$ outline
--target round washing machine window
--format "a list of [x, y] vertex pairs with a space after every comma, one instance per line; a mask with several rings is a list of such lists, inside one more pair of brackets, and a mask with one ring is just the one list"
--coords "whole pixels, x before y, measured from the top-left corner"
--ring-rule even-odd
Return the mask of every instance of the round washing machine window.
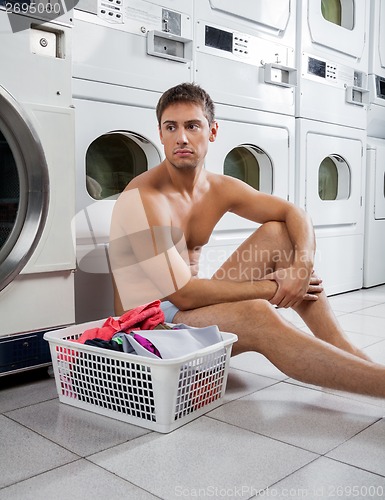
[[245, 182], [254, 188], [260, 191], [271, 194], [273, 191], [273, 185], [272, 162], [266, 153], [256, 146], [245, 144], [232, 149], [227, 155], [224, 161], [224, 174], [232, 176]]
[[351, 173], [350, 168], [346, 161], [339, 155], [331, 155], [325, 158], [324, 158], [320, 165], [318, 175], [318, 193], [321, 200], [326, 201], [349, 199], [350, 196], [351, 186]]
[[354, 0], [321, 0], [321, 11], [324, 18], [328, 21], [337, 25], [353, 31], [354, 25]]
[[49, 181], [48, 168], [44, 152], [36, 131], [22, 108], [13, 97], [0, 87], [0, 290], [7, 286], [20, 272], [34, 251], [43, 231], [47, 214], [49, 199]]
[[153, 145], [145, 138], [135, 133], [122, 131], [114, 131], [103, 135], [94, 140], [89, 147], [86, 154], [86, 184], [87, 190], [91, 197], [98, 200], [117, 197], [131, 180], [138, 175], [146, 171], [150, 165], [154, 165], [160, 162], [160, 156]]
[[17, 166], [10, 147], [3, 133], [0, 130], [0, 249], [4, 249], [10, 238], [11, 234], [14, 230], [20, 203], [20, 181]]

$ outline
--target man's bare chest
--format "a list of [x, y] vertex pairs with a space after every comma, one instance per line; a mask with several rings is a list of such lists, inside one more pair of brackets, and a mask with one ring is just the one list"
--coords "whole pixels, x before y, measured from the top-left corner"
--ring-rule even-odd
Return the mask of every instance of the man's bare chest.
[[212, 233], [215, 226], [223, 214], [213, 208], [205, 207], [201, 209], [186, 211], [179, 210], [173, 214], [172, 223], [173, 228], [180, 231], [183, 235], [186, 242], [187, 246], [190, 251], [195, 250], [205, 245], [208, 241]]

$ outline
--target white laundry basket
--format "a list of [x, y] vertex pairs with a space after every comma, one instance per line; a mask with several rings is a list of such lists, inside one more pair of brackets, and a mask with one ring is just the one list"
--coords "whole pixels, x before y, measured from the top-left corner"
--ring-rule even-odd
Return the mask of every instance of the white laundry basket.
[[73, 326], [45, 333], [43, 338], [49, 342], [57, 390], [61, 402], [166, 434], [220, 405], [226, 386], [232, 344], [237, 340], [237, 336], [231, 333], [221, 332], [223, 341], [189, 355], [172, 359], [153, 359], [73, 342], [87, 329], [101, 327], [105, 320]]

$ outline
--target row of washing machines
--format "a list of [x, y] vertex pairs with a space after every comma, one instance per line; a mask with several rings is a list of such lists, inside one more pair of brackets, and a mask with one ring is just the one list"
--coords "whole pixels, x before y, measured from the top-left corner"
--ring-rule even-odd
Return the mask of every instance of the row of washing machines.
[[[154, 109], [162, 92], [177, 83], [194, 80], [207, 90], [215, 101], [220, 137], [209, 149], [205, 168], [242, 179], [258, 189], [287, 199], [305, 208], [313, 219], [317, 240], [316, 266], [329, 295], [385, 282], [385, 263], [382, 255], [385, 242], [385, 33], [385, 0], [267, 0], [234, 2], [230, 0], [78, 0], [72, 10], [64, 0], [45, 1], [62, 7], [59, 15], [41, 23], [37, 14], [3, 10], [0, 3], [0, 293], [0, 373], [32, 365], [40, 357], [41, 333], [49, 328], [105, 317], [114, 313], [108, 257], [108, 231], [114, 200], [133, 177], [159, 163], [163, 158]], [[257, 225], [226, 215], [218, 224], [201, 260], [202, 276], [209, 276]]]

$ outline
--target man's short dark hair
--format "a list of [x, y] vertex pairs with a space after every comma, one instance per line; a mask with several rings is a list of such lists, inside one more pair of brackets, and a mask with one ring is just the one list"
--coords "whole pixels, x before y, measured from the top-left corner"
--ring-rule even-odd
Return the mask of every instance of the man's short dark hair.
[[183, 103], [194, 103], [201, 106], [205, 116], [209, 123], [210, 126], [215, 119], [215, 110], [213, 101], [207, 92], [198, 85], [194, 83], [183, 83], [166, 90], [159, 100], [156, 109], [156, 114], [159, 126], [161, 126], [161, 118], [164, 111], [170, 105], [182, 102]]

